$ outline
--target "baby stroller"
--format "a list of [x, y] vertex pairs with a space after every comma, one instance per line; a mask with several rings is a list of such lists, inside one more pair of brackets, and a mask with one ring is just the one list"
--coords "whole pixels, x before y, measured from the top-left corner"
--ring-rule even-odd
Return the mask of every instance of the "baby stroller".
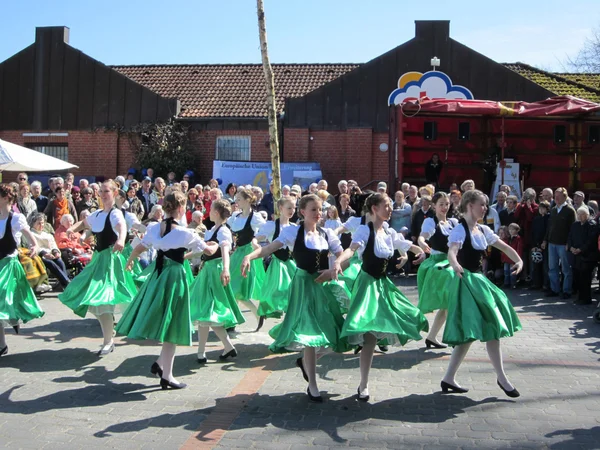
[[84, 253], [76, 255], [69, 249], [61, 249], [61, 255], [64, 262], [68, 273], [71, 279], [77, 275], [83, 270], [85, 266], [91, 259], [92, 254]]

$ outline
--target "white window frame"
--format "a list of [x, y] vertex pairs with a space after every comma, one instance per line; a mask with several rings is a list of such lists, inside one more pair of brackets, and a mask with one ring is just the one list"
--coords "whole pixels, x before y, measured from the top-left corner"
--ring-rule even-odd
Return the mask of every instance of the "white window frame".
[[[65, 143], [28, 143], [24, 145], [27, 146], [26, 147], [43, 154], [51, 156], [69, 163], [69, 145]], [[65, 149], [66, 155], [66, 159], [62, 158], [58, 156], [54, 152], [50, 152], [47, 150], [52, 148], [56, 148]]]
[[[226, 135], [222, 136], [217, 136], [215, 143], [215, 160], [238, 161], [251, 161], [251, 148], [252, 144], [251, 140], [251, 136], [247, 135]], [[237, 139], [239, 140], [246, 139], [248, 143], [248, 155], [247, 159], [223, 159], [219, 157], [219, 146], [220, 140], [225, 140], [227, 139]]]

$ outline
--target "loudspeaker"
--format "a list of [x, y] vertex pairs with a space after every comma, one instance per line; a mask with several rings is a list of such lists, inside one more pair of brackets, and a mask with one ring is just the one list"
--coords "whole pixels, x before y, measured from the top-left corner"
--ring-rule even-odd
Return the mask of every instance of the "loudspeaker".
[[600, 126], [598, 125], [589, 125], [588, 132], [588, 143], [592, 144], [596, 144], [600, 142]]
[[554, 128], [554, 143], [557, 144], [561, 144], [566, 142], [567, 135], [566, 130], [566, 126], [564, 125], [556, 125]]
[[424, 126], [423, 137], [425, 140], [429, 140], [432, 141], [437, 139], [437, 122], [436, 122], [426, 121], [428, 122], [424, 122]]
[[459, 122], [458, 127], [458, 140], [461, 141], [466, 141], [470, 140], [470, 123], [468, 122]]

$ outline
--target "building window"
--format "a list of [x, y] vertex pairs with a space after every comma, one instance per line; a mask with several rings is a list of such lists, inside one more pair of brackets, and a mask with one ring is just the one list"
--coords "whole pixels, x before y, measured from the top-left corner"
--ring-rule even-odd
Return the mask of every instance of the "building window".
[[36, 143], [34, 144], [26, 144], [26, 147], [39, 152], [62, 160], [68, 162], [68, 144], [40, 144]]
[[248, 136], [218, 136], [216, 143], [216, 160], [235, 161], [250, 161], [251, 153], [251, 138]]

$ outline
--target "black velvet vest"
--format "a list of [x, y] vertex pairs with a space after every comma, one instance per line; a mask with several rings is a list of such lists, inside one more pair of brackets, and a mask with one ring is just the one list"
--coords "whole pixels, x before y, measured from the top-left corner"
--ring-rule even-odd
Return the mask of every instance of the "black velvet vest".
[[[292, 254], [288, 249], [284, 247], [274, 252], [273, 255], [282, 261], [287, 261], [291, 258]], [[280, 224], [280, 219], [276, 219], [275, 224], [275, 228], [273, 236], [271, 242], [275, 241], [279, 236], [281, 231]]]
[[4, 235], [0, 241], [0, 259], [4, 258], [13, 253], [17, 250], [17, 244], [12, 234], [12, 223], [13, 214], [11, 210], [8, 215]]
[[[202, 261], [208, 261], [220, 258], [222, 258], [222, 251], [220, 246], [219, 246], [217, 251], [212, 255], [208, 255], [204, 254], [203, 253], [201, 257]], [[218, 244], [219, 242], [218, 237], [218, 233], [220, 229], [223, 225], [223, 224], [218, 227], [215, 230], [212, 237], [207, 241], [205, 242], [214, 242]]]
[[[465, 230], [465, 241], [462, 246], [462, 248], [458, 251], [457, 258], [459, 263], [463, 268], [473, 272], [482, 272], [482, 267], [483, 259], [486, 254], [486, 250], [478, 250], [473, 247], [471, 240], [471, 233], [465, 220], [461, 218], [460, 222], [463, 226]], [[482, 233], [480, 224], [476, 224], [476, 225]]]
[[249, 215], [243, 228], [237, 232], [232, 230], [234, 236], [236, 240], [236, 246], [239, 247], [246, 245], [252, 242], [252, 240], [254, 237], [254, 232], [251, 226], [251, 224], [254, 213], [252, 210]]
[[107, 215], [103, 229], [99, 232], [94, 234], [96, 238], [96, 251], [100, 252], [112, 246], [116, 243], [118, 239], [118, 235], [114, 231], [111, 225], [110, 218], [112, 211], [111, 209]]
[[[298, 231], [294, 246], [293, 255], [297, 265], [297, 267], [306, 271], [311, 274], [313, 274], [321, 270], [326, 270], [329, 268], [328, 257], [329, 250], [317, 250], [307, 248], [305, 244], [304, 227], [304, 222], [301, 222]], [[327, 235], [323, 229], [317, 226], [317, 232], [328, 242]]]
[[[372, 222], [368, 223], [369, 231], [369, 237], [364, 251], [362, 255], [362, 262], [361, 269], [368, 274], [377, 279], [385, 277], [389, 260], [388, 258], [380, 258], [375, 255], [374, 247], [376, 235]], [[387, 233], [387, 231], [383, 230]]]
[[444, 235], [442, 231], [438, 220], [436, 216], [434, 216], [433, 219], [436, 225], [435, 231], [433, 235], [429, 238], [428, 243], [430, 248], [443, 253], [447, 254], [449, 249], [448, 246], [448, 236]]
[[[166, 251], [160, 250], [157, 252], [157, 256], [155, 269], [160, 276], [164, 265], [164, 256], [168, 257], [169, 259], [183, 265], [186, 248], [178, 248], [176, 249], [170, 249]], [[167, 235], [171, 230], [173, 223], [178, 223], [172, 218], [168, 218], [164, 221], [166, 222], [165, 231], [163, 237]]]

